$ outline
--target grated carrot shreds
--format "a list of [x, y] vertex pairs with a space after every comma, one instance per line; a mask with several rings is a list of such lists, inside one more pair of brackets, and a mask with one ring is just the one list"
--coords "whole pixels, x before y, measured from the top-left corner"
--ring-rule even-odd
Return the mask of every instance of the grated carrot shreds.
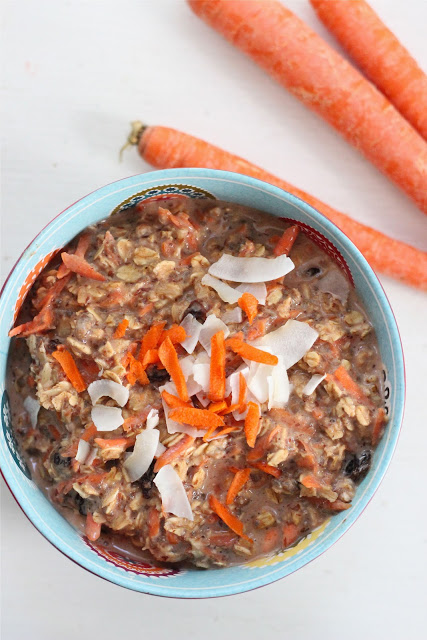
[[119, 339], [123, 337], [129, 324], [129, 320], [125, 317], [119, 324], [113, 334], [113, 339]]
[[366, 395], [359, 386], [353, 379], [344, 367], [341, 364], [335, 371], [332, 375], [332, 377], [329, 373], [326, 377], [328, 381], [332, 379], [336, 381], [338, 385], [348, 392], [349, 394], [361, 403], [372, 406], [372, 402]]
[[247, 383], [245, 378], [242, 372], [240, 372], [239, 375], [239, 391], [238, 404], [242, 413], [245, 410], [246, 406], [247, 387]]
[[175, 421], [181, 424], [185, 424], [193, 426], [197, 428], [208, 428], [213, 426], [217, 427], [225, 425], [222, 417], [208, 410], [192, 408], [190, 407], [183, 407], [181, 408], [172, 409], [169, 415], [170, 419]]
[[259, 461], [257, 462], [253, 462], [252, 461], [251, 466], [264, 472], [265, 473], [277, 478], [281, 476], [281, 472], [278, 468], [263, 462]]
[[265, 335], [266, 331], [267, 323], [267, 318], [263, 318], [255, 321], [247, 333], [247, 340], [252, 341]]
[[67, 349], [63, 348], [63, 349], [54, 351], [51, 356], [59, 363], [68, 379], [79, 394], [86, 389], [86, 385], [79, 371], [72, 355]]
[[143, 307], [138, 310], [138, 313], [139, 317], [142, 317], [152, 311], [154, 307], [154, 304], [152, 303], [148, 303]]
[[250, 325], [252, 325], [253, 321], [257, 315], [258, 309], [258, 301], [256, 297], [250, 293], [246, 292], [238, 299], [238, 306], [243, 310], [247, 317]]
[[142, 363], [144, 368], [151, 364], [158, 363], [160, 362], [158, 353], [158, 349], [149, 349], [144, 355]]
[[244, 428], [245, 432], [246, 440], [249, 447], [254, 448], [259, 429], [260, 411], [259, 405], [253, 402], [248, 402], [248, 410], [247, 414], [245, 418], [245, 424]]
[[320, 482], [314, 475], [309, 474], [305, 476], [299, 481], [303, 484], [303, 486], [307, 488], [319, 489], [323, 486]]
[[181, 325], [174, 324], [168, 329], [163, 331], [160, 341], [161, 343], [168, 336], [173, 344], [184, 342], [187, 336], [185, 329]]
[[285, 230], [273, 250], [275, 256], [285, 255], [289, 255], [289, 254], [298, 235], [299, 231], [298, 226], [294, 225]]
[[[78, 257], [84, 258], [87, 250], [90, 245], [90, 240], [91, 238], [89, 233], [86, 233], [80, 236], [75, 252]], [[58, 281], [71, 273], [69, 269], [68, 269], [63, 262], [58, 269], [57, 276]]]
[[239, 410], [240, 406], [239, 402], [234, 404], [232, 404], [226, 408], [220, 411], [220, 415], [227, 415], [235, 411]]
[[294, 543], [300, 535], [300, 531], [298, 527], [293, 523], [289, 523], [284, 526], [283, 533], [283, 547], [287, 547]]
[[169, 337], [167, 337], [160, 346], [158, 351], [160, 360], [171, 377], [174, 383], [180, 398], [186, 402], [189, 402], [189, 397], [185, 378], [180, 365], [176, 351]]
[[86, 427], [86, 428], [81, 437], [82, 440], [89, 441], [97, 434], [97, 430], [93, 422]]
[[255, 446], [247, 455], [247, 460], [252, 462], [258, 460], [263, 457], [276, 434], [280, 431], [282, 427], [279, 424], [268, 433], [259, 438]]
[[128, 353], [126, 357], [126, 366], [130, 367], [126, 375], [128, 381], [132, 386], [138, 381], [141, 385], [145, 385], [149, 384], [149, 380], [145, 371], [142, 363], [135, 358], [131, 353]]
[[217, 425], [214, 424], [210, 426], [202, 438], [204, 442], [208, 442], [215, 436], [213, 435], [217, 428], [218, 428]]
[[163, 399], [169, 407], [173, 408], [186, 407], [190, 407], [191, 405], [189, 403], [182, 400], [178, 397], [164, 390], [161, 395]]
[[143, 362], [144, 357], [146, 353], [150, 350], [156, 349], [160, 343], [162, 334], [165, 326], [167, 322], [162, 322], [153, 324], [143, 337], [139, 354], [138, 358], [140, 362]]
[[170, 463], [175, 460], [183, 454], [195, 440], [195, 438], [185, 433], [181, 440], [174, 445], [167, 449], [157, 460], [154, 466], [154, 472], [156, 473], [164, 466]]
[[246, 359], [260, 363], [274, 366], [278, 364], [278, 358], [274, 355], [252, 346], [244, 342], [239, 338], [233, 337], [226, 340], [225, 344], [235, 353]]
[[67, 269], [77, 274], [87, 278], [99, 281], [105, 281], [106, 277], [100, 273], [89, 264], [85, 259], [81, 257], [76, 254], [69, 254], [65, 252], [61, 253], [61, 257]]
[[208, 396], [211, 401], [218, 402], [224, 399], [225, 389], [225, 359], [226, 351], [225, 353], [224, 331], [219, 331], [211, 337], [211, 343], [210, 379], [209, 393]]
[[250, 542], [254, 541], [244, 533], [244, 527], [242, 522], [235, 516], [230, 512], [228, 508], [224, 505], [212, 494], [210, 494], [209, 499], [209, 505], [212, 511], [235, 533], [240, 537]]
[[250, 468], [246, 468], [237, 470], [231, 483], [227, 493], [226, 500], [226, 504], [229, 505], [233, 503], [236, 497], [248, 480], [250, 476], [251, 470]]
[[205, 441], [209, 441], [229, 434], [240, 430], [238, 427], [234, 426], [229, 426], [231, 427], [226, 427], [215, 433], [214, 432], [212, 433], [206, 434], [206, 439], [204, 436], [203, 440]]
[[101, 530], [101, 524], [94, 521], [92, 514], [88, 512], [86, 517], [85, 532], [86, 536], [92, 542], [97, 540], [100, 536]]
[[208, 408], [208, 410], [213, 412], [216, 413], [221, 413], [228, 408], [227, 402], [224, 400], [215, 403], [211, 403]]

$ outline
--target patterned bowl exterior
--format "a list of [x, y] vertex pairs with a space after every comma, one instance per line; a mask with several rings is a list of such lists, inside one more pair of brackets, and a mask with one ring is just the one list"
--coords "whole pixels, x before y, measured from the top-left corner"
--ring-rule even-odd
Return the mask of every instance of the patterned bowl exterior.
[[[58, 216], [41, 232], [24, 252], [12, 271], [3, 289], [0, 304], [0, 393], [1, 403], [0, 466], [5, 480], [21, 508], [37, 529], [58, 549], [85, 569], [116, 584], [141, 592], [169, 597], [192, 598], [216, 597], [244, 592], [273, 582], [304, 566], [334, 544], [354, 522], [369, 502], [386, 472], [396, 445], [403, 416], [405, 387], [403, 354], [396, 322], [380, 283], [366, 261], [349, 239], [330, 222], [309, 205], [290, 194], [258, 180], [237, 174], [206, 169], [172, 169], [139, 175], [116, 182], [99, 189], [72, 205]], [[384, 435], [375, 453], [372, 468], [358, 489], [351, 509], [337, 514], [293, 547], [272, 557], [225, 569], [203, 570], [159, 567], [153, 564], [131, 561], [97, 543], [91, 543], [75, 530], [55, 509], [32, 481], [29, 471], [19, 451], [11, 426], [9, 401], [5, 389], [6, 364], [10, 340], [8, 333], [31, 284], [52, 256], [87, 226], [105, 218], [112, 212], [128, 208], [142, 200], [163, 199], [172, 195], [218, 199], [253, 207], [279, 217], [295, 221], [340, 264], [361, 296], [376, 330], [383, 362], [386, 385], [386, 411], [390, 418]]]

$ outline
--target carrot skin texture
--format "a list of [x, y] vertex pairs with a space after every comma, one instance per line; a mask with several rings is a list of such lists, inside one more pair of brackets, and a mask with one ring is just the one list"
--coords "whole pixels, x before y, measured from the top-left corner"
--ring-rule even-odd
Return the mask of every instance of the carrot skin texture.
[[363, 72], [388, 99], [411, 125], [427, 140], [427, 76], [419, 66], [416, 61], [365, 0], [353, 0], [346, 2], [339, 0], [310, 0], [320, 19]]
[[323, 118], [409, 196], [423, 212], [427, 214], [427, 144], [423, 139], [380, 92], [353, 67], [302, 21], [277, 0], [188, 0], [189, 5], [196, 14], [238, 48], [248, 55], [271, 76], [307, 106]]
[[226, 170], [250, 176], [274, 185], [290, 193], [311, 205], [343, 231], [363, 254], [373, 269], [414, 287], [427, 291], [427, 252], [418, 249], [384, 234], [368, 226], [356, 221], [302, 190], [255, 165], [235, 155], [194, 136], [166, 127], [154, 126], [144, 129], [139, 141], [139, 153], [144, 160], [155, 167], [164, 168], [199, 167]]

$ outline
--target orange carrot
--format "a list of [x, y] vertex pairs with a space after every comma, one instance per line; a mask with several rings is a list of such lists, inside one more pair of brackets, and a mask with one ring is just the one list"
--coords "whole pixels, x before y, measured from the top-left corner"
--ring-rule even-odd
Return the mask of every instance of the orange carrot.
[[310, 0], [319, 17], [362, 71], [366, 75], [423, 137], [427, 140], [427, 77], [415, 60], [397, 38], [385, 25], [365, 0], [353, 0], [347, 3], [340, 0]]
[[141, 317], [147, 314], [152, 311], [154, 307], [153, 303], [148, 303], [143, 307], [138, 310], [138, 314], [140, 318]]
[[220, 331], [212, 336], [211, 341], [210, 381], [209, 392], [208, 396], [211, 401], [216, 402], [223, 400], [225, 392], [225, 353], [224, 331]]
[[159, 348], [159, 358], [162, 363], [171, 377], [176, 387], [179, 396], [183, 401], [188, 402], [189, 398], [186, 382], [178, 358], [176, 351], [169, 337], [167, 337], [162, 343]]
[[283, 86], [288, 89], [307, 106], [320, 115], [350, 143], [358, 149], [413, 200], [423, 212], [427, 214], [427, 144], [423, 139], [376, 88], [308, 26], [278, 1], [249, 0], [189, 0], [189, 4], [196, 14], [249, 56]]
[[248, 410], [247, 414], [245, 418], [245, 423], [244, 427], [247, 443], [249, 447], [254, 448], [259, 429], [260, 411], [259, 405], [253, 402], [248, 402]]
[[174, 445], [167, 449], [157, 460], [154, 466], [154, 472], [156, 473], [164, 466], [170, 463], [175, 460], [183, 454], [195, 440], [195, 438], [185, 433], [181, 440], [180, 440]]
[[[353, 379], [344, 367], [341, 364], [335, 371], [332, 376], [338, 384], [341, 387], [345, 390], [360, 403], [366, 404], [371, 406], [372, 404], [371, 400], [369, 399], [359, 386]], [[331, 379], [330, 373], [326, 377], [327, 381]]]
[[253, 322], [257, 314], [258, 310], [258, 301], [256, 297], [246, 291], [238, 300], [238, 305], [245, 313], [248, 319], [250, 326]]
[[85, 441], [89, 441], [97, 434], [97, 430], [94, 424], [95, 423], [90, 423], [86, 428], [82, 435], [81, 434], [81, 439]]
[[102, 449], [115, 448], [120, 448], [124, 450], [135, 444], [135, 437], [131, 437], [127, 438], [123, 437], [119, 437], [117, 438], [112, 438], [108, 439], [100, 438], [95, 438], [94, 441], [98, 446], [98, 447]]
[[144, 368], [151, 364], [158, 363], [160, 362], [158, 353], [158, 349], [149, 349], [145, 354], [143, 358], [142, 364]]
[[211, 439], [216, 436], [213, 435], [217, 428], [218, 428], [216, 424], [212, 424], [207, 430], [202, 439], [203, 439], [204, 442], [207, 442], [211, 440]]
[[76, 390], [76, 391], [80, 393], [86, 389], [86, 385], [78, 369], [74, 359], [71, 353], [67, 349], [63, 348], [63, 349], [54, 351], [52, 354], [52, 357], [59, 362], [66, 376]]
[[[87, 250], [90, 244], [90, 233], [86, 233], [81, 235], [76, 248], [75, 253], [78, 257], [84, 258]], [[63, 262], [58, 269], [57, 276], [58, 281], [72, 272], [66, 267]]]
[[86, 516], [85, 533], [88, 539], [92, 541], [96, 541], [100, 537], [101, 529], [101, 524], [94, 521], [92, 514], [89, 511]]
[[247, 333], [247, 338], [250, 342], [254, 340], [265, 335], [267, 323], [267, 318], [262, 318], [264, 319], [259, 319], [255, 321]]
[[160, 514], [157, 508], [153, 507], [149, 510], [148, 519], [148, 534], [151, 539], [153, 539], [157, 537], [160, 531]]
[[228, 505], [232, 504], [240, 491], [249, 479], [251, 470], [248, 468], [237, 470], [234, 476], [227, 493], [226, 500], [226, 504]]
[[208, 410], [213, 412], [216, 413], [221, 413], [229, 408], [226, 401], [224, 400], [215, 403], [211, 403], [208, 408]]
[[184, 407], [189, 407], [190, 405], [189, 403], [182, 400], [178, 397], [164, 390], [161, 395], [163, 399], [169, 407], [173, 408]]
[[225, 425], [222, 417], [208, 410], [192, 408], [190, 407], [180, 407], [171, 410], [169, 414], [170, 418], [178, 423], [191, 425], [197, 428], [208, 428], [214, 426], [216, 427]]
[[62, 260], [65, 265], [70, 271], [80, 275], [89, 279], [100, 281], [105, 281], [106, 277], [94, 269], [85, 259], [80, 257], [76, 254], [69, 254], [64, 251], [61, 255]]
[[150, 350], [156, 349], [161, 341], [161, 338], [166, 322], [159, 323], [153, 324], [143, 337], [139, 354], [138, 358], [142, 363], [146, 353]]
[[138, 381], [141, 385], [145, 385], [149, 384], [149, 380], [145, 371], [142, 363], [138, 360], [129, 352], [126, 356], [126, 362], [129, 367], [129, 369], [126, 375], [128, 381], [132, 386]]
[[281, 236], [273, 250], [275, 256], [285, 255], [289, 255], [289, 254], [298, 235], [299, 231], [299, 227], [295, 225], [285, 230], [282, 236]]
[[354, 220], [349, 216], [331, 207], [317, 198], [255, 165], [237, 156], [196, 137], [170, 128], [158, 126], [148, 127], [140, 125], [134, 136], [130, 136], [130, 140], [137, 144], [141, 157], [150, 164], [159, 168], [192, 167], [204, 167], [232, 171], [257, 178], [287, 191], [311, 205], [339, 227], [352, 241], [375, 270], [409, 285], [427, 291], [427, 253], [396, 239], [392, 238], [377, 230]]
[[209, 505], [213, 512], [235, 533], [240, 537], [248, 541], [248, 542], [252, 542], [252, 539], [247, 536], [244, 532], [244, 527], [242, 522], [228, 510], [226, 506], [221, 503], [213, 494], [210, 494], [209, 499]]
[[221, 416], [222, 415], [227, 415], [235, 411], [239, 410], [240, 406], [239, 403], [234, 403], [236, 404], [231, 404], [224, 409], [219, 412]]
[[209, 430], [209, 433], [206, 433], [203, 439], [205, 442], [217, 438], [221, 437], [240, 430], [238, 427], [234, 426], [229, 426], [231, 427], [226, 427], [215, 433]]
[[129, 324], [129, 320], [125, 318], [119, 323], [112, 337], [115, 339], [119, 339], [123, 337]]
[[265, 532], [264, 537], [262, 541], [262, 550], [264, 554], [272, 552], [275, 548], [279, 546], [280, 538], [280, 532], [278, 528], [279, 527], [275, 527], [270, 529]]
[[278, 361], [277, 357], [267, 352], [249, 345], [238, 338], [233, 337], [226, 340], [226, 346], [243, 358], [260, 363], [271, 365], [277, 365]]
[[379, 408], [377, 414], [374, 425], [372, 435], [372, 444], [375, 446], [378, 442], [380, 438], [382, 430], [385, 420], [385, 412], [383, 408]]
[[289, 523], [284, 526], [283, 533], [283, 547], [287, 547], [291, 545], [296, 541], [299, 536], [299, 530], [297, 526], [293, 523]]
[[318, 489], [322, 487], [322, 485], [319, 481], [315, 476], [309, 474], [305, 476], [301, 479], [301, 483], [304, 487], [309, 488]]
[[46, 306], [30, 321], [20, 325], [9, 331], [9, 337], [13, 337], [19, 335], [22, 337], [26, 337], [32, 334], [45, 332], [53, 328], [54, 317], [53, 312], [50, 306]]
[[246, 406], [247, 384], [246, 380], [242, 372], [240, 372], [239, 375], [239, 391], [238, 404], [240, 408], [240, 411], [244, 411], [244, 410]]
[[263, 472], [276, 478], [280, 477], [282, 472], [278, 468], [263, 462], [258, 461], [256, 462], [251, 462], [251, 466], [258, 469]]
[[163, 331], [160, 341], [161, 343], [168, 336], [173, 344], [184, 342], [187, 336], [184, 328], [174, 323], [169, 329]]

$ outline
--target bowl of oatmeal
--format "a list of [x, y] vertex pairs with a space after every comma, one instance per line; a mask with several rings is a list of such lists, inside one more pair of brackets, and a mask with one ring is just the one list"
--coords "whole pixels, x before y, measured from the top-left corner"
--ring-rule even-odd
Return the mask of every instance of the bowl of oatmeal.
[[0, 458], [2, 474], [25, 514], [50, 542], [82, 567], [115, 583], [141, 592], [174, 597], [209, 597], [239, 593], [277, 580], [300, 568], [331, 546], [352, 524], [371, 499], [386, 470], [398, 438], [404, 406], [404, 374], [402, 350], [394, 317], [376, 276], [348, 238], [308, 204], [275, 187], [241, 175], [204, 169], [177, 169], [144, 174], [113, 183], [83, 198], [54, 219], [24, 252], [6, 282], [1, 299], [1, 417]]

